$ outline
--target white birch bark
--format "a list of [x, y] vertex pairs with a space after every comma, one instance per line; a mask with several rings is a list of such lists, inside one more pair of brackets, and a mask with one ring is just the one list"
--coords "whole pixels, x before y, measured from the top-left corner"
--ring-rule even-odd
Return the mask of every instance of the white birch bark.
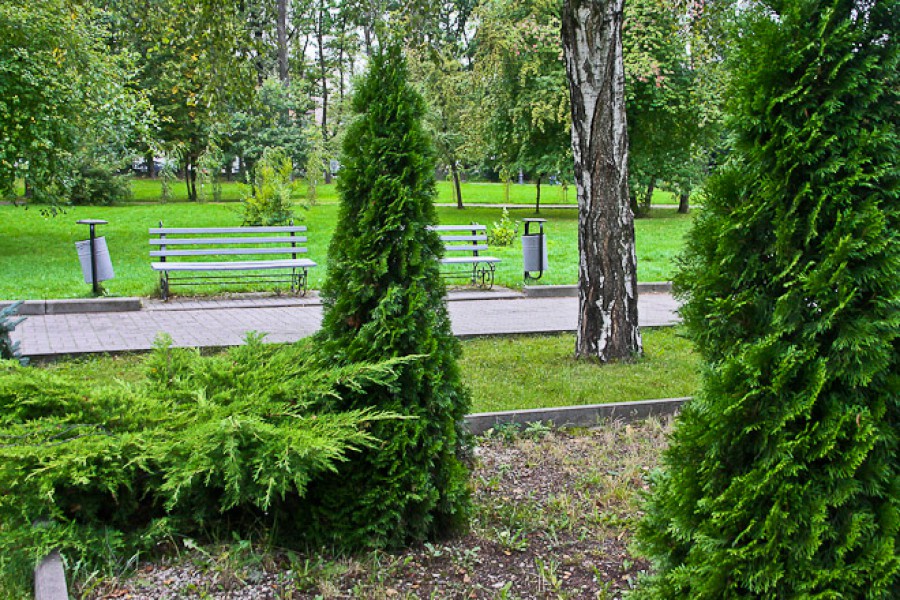
[[626, 124], [621, 34], [624, 0], [567, 0], [563, 12], [563, 42], [571, 99], [572, 121], [572, 139], [579, 210], [579, 318], [575, 354], [580, 357], [592, 357], [603, 361], [631, 358], [642, 351], [642, 342], [638, 326], [636, 263], [633, 215], [629, 201], [627, 179], [628, 146]]

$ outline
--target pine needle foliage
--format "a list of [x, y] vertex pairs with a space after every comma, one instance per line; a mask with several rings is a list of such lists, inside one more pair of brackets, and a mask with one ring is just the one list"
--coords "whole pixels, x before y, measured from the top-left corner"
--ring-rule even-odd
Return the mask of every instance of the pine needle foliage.
[[735, 141], [731, 163], [713, 179], [702, 215], [690, 237], [677, 285], [687, 302], [681, 313], [706, 365], [703, 389], [682, 414], [660, 473], [656, 474], [639, 537], [656, 570], [634, 598], [895, 598], [900, 585], [897, 542], [900, 531], [900, 466], [897, 461], [900, 408], [900, 205], [897, 182], [898, 20], [897, 1], [786, 0], [760, 2], [747, 10], [737, 45], [730, 108]]
[[[368, 427], [392, 416], [369, 409], [324, 413], [313, 408], [349, 394], [373, 393], [377, 388], [396, 389], [398, 372], [414, 358], [321, 369], [309, 341], [281, 348], [262, 344], [260, 337], [249, 337], [247, 344], [219, 356], [203, 357], [195, 350], [172, 348], [169, 340], [162, 340], [146, 363], [146, 378], [138, 383], [85, 389], [83, 384], [55, 371], [21, 366], [16, 361], [0, 361], [0, 545], [0, 593], [25, 581], [35, 561], [52, 548], [60, 548], [68, 564], [85, 573], [116, 566], [173, 535], [194, 535], [213, 528], [263, 525], [288, 535], [311, 478], [377, 443]], [[45, 521], [49, 525], [34, 528], [35, 521]]]
[[460, 530], [468, 518], [468, 471], [461, 457], [466, 442], [460, 426], [471, 400], [461, 381], [457, 360], [461, 348], [452, 334], [444, 301], [445, 289], [439, 275], [440, 239], [426, 227], [436, 223], [434, 171], [435, 159], [431, 141], [423, 130], [424, 100], [407, 82], [407, 67], [399, 47], [389, 46], [376, 53], [351, 102], [356, 116], [345, 137], [338, 188], [341, 199], [338, 224], [330, 248], [327, 280], [322, 289], [325, 313], [318, 341], [325, 360], [342, 365], [416, 355], [422, 358], [401, 367], [395, 389], [344, 395], [334, 403], [334, 410], [374, 409], [414, 417], [408, 420], [374, 423], [370, 433], [383, 441], [380, 446], [339, 467], [338, 472], [310, 486], [313, 510], [309, 518], [312, 538], [342, 547], [394, 546]]
[[27, 364], [28, 360], [22, 356], [19, 348], [21, 342], [13, 342], [10, 335], [15, 328], [26, 319], [23, 317], [16, 317], [23, 302], [17, 301], [0, 310], [0, 360], [7, 359], [17, 359], [23, 364]]

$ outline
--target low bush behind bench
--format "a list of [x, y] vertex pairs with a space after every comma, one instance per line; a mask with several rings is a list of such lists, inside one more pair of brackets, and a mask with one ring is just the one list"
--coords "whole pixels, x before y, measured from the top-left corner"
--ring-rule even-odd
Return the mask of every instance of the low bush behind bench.
[[441, 261], [443, 265], [451, 266], [456, 265], [466, 265], [471, 268], [464, 270], [455, 269], [443, 271], [442, 275], [446, 278], [465, 278], [473, 285], [488, 289], [492, 288], [494, 281], [495, 267], [502, 259], [492, 256], [481, 254], [489, 249], [487, 238], [487, 229], [485, 225], [479, 224], [467, 225], [441, 225], [431, 226], [430, 229], [438, 233], [444, 245], [445, 254]]
[[[151, 263], [152, 269], [160, 273], [160, 290], [162, 298], [166, 300], [172, 285], [183, 285], [265, 283], [284, 283], [290, 285], [290, 290], [305, 294], [308, 283], [308, 269], [317, 265], [311, 260], [297, 256], [307, 252], [305, 235], [306, 227], [296, 225], [272, 226], [186, 228], [166, 228], [160, 221], [159, 228], [149, 228], [149, 235], [158, 236], [149, 243], [158, 248], [150, 251], [150, 256], [161, 260]], [[269, 258], [273, 256], [282, 256], [291, 258]], [[247, 273], [254, 271], [262, 272], [258, 274]]]

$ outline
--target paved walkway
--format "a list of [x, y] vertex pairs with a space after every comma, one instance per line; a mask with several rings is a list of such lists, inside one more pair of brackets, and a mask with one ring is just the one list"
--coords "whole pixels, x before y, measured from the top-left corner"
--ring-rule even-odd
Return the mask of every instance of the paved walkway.
[[[240, 344], [248, 331], [263, 332], [271, 342], [289, 342], [310, 335], [319, 329], [323, 310], [317, 298], [296, 298], [261, 297], [225, 300], [175, 301], [164, 303], [147, 299], [140, 311], [30, 316], [13, 331], [12, 338], [21, 342], [22, 354], [37, 358], [50, 358], [59, 355], [147, 350], [160, 333], [170, 334], [176, 346], [222, 347]], [[528, 298], [517, 292], [452, 292], [448, 303], [454, 333], [461, 337], [500, 334], [518, 334], [574, 331], [577, 323], [577, 297]], [[640, 326], [662, 326], [678, 323], [677, 304], [669, 293], [646, 293], [639, 297]]]

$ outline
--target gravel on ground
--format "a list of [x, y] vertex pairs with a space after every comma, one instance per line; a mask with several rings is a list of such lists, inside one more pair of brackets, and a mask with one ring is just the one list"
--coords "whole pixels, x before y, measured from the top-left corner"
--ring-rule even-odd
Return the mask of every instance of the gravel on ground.
[[635, 424], [616, 422], [590, 429], [560, 431], [535, 423], [522, 430], [500, 429], [478, 439], [472, 480], [475, 509], [470, 533], [461, 538], [417, 545], [403, 551], [376, 551], [354, 556], [340, 556], [266, 548], [244, 540], [202, 547], [190, 541], [181, 544], [177, 555], [142, 564], [124, 576], [75, 583], [76, 598], [145, 600], [173, 598], [248, 599], [411, 599], [424, 598], [615, 599], [631, 588], [649, 565], [632, 554], [631, 547], [636, 520], [640, 517], [640, 496], [665, 444], [671, 423], [652, 420]]

